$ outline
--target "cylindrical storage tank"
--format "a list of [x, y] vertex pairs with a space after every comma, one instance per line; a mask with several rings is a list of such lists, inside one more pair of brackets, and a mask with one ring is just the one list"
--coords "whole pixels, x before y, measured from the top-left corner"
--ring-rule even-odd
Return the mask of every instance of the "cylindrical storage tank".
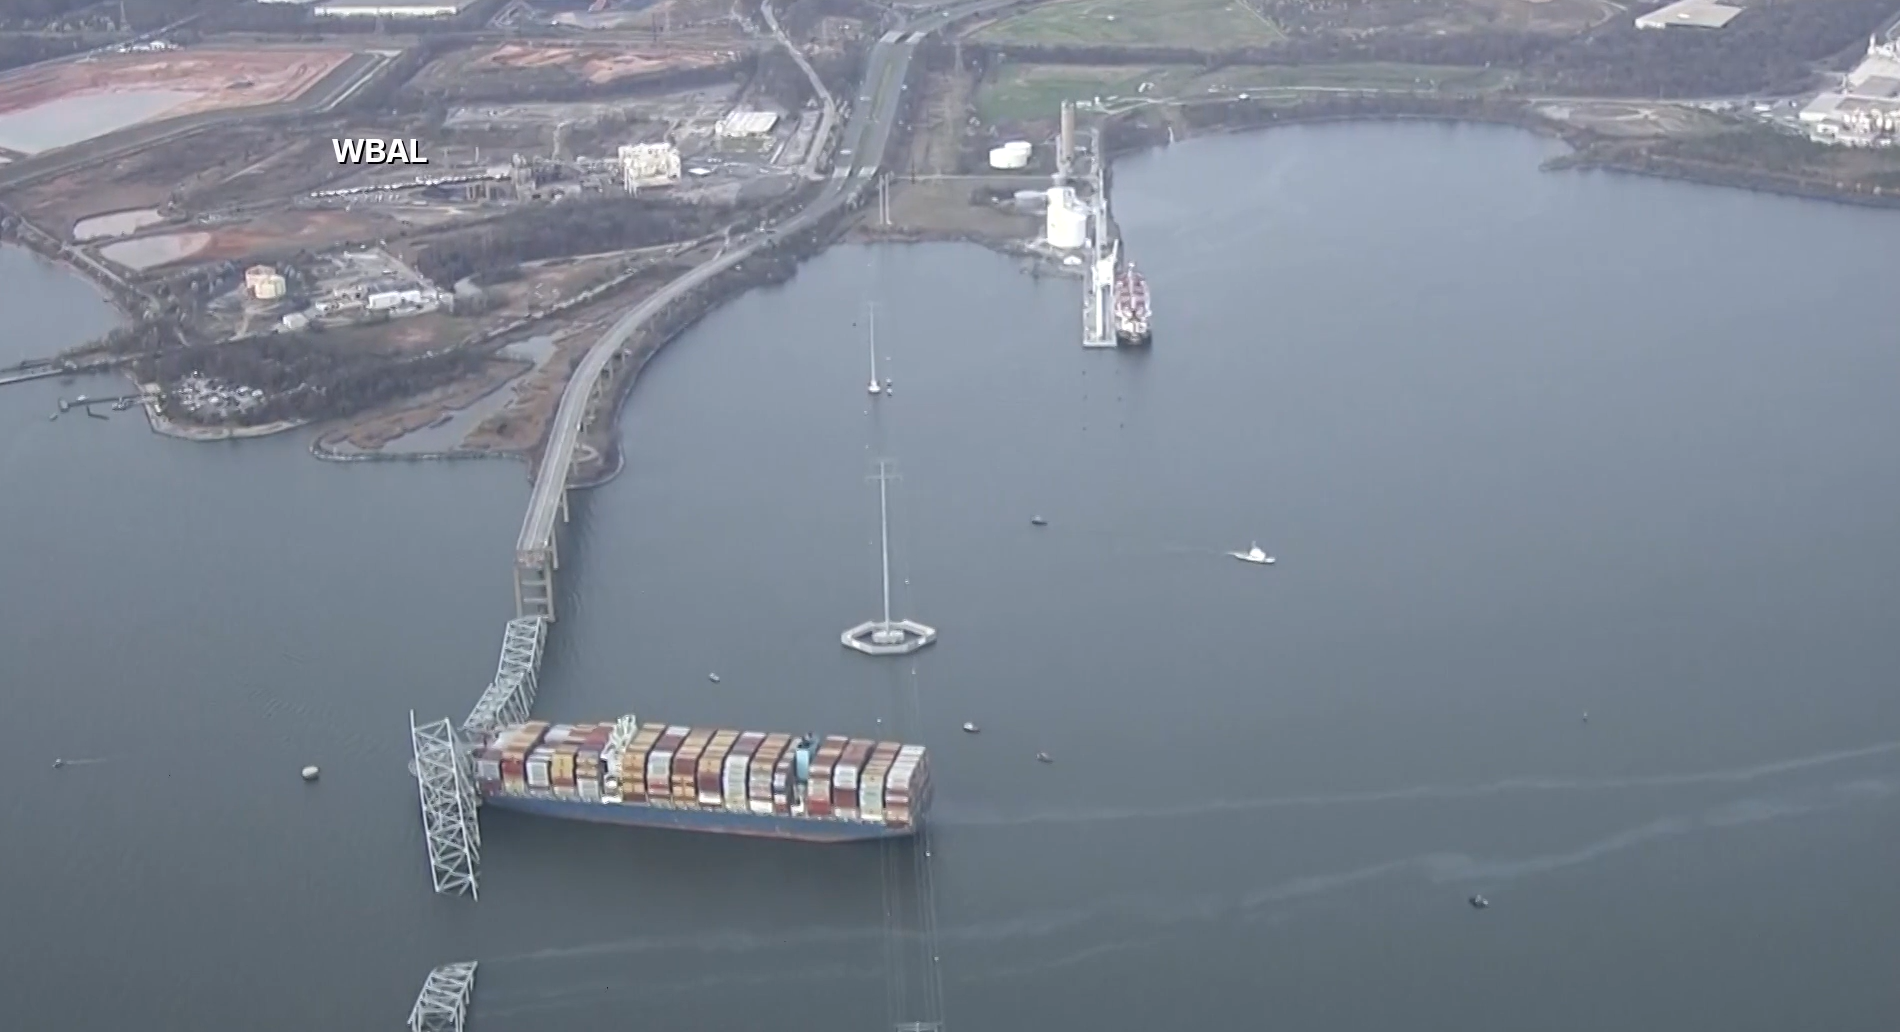
[[1055, 248], [1069, 250], [1082, 248], [1087, 242], [1087, 214], [1072, 199], [1067, 190], [1050, 190], [1045, 222], [1045, 234], [1048, 244]]
[[1004, 170], [1021, 169], [1028, 165], [1032, 152], [1032, 145], [1026, 141], [1012, 141], [992, 149], [989, 153], [989, 161], [992, 168]]

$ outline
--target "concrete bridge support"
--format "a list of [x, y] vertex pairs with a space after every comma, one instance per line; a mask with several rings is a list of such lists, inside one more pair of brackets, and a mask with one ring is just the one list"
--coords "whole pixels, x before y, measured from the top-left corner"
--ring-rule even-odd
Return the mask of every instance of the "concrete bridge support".
[[[516, 613], [517, 620], [537, 617], [550, 622], [555, 619], [555, 572], [559, 567], [559, 526], [549, 537], [546, 549], [517, 550], [514, 570]], [[570, 520], [568, 493], [564, 488], [559, 497], [559, 511], [562, 524]]]

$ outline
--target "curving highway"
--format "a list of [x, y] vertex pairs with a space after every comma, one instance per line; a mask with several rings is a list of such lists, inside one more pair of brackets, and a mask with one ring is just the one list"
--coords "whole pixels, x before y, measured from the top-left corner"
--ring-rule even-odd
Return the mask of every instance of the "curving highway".
[[[744, 237], [646, 299], [617, 320], [587, 352], [567, 384], [556, 411], [517, 542], [517, 615], [553, 617], [551, 572], [554, 562], [554, 534], [582, 428], [611, 361], [639, 328], [669, 304], [718, 275], [851, 202], [879, 173], [878, 157], [882, 155], [894, 127], [910, 62], [918, 43], [928, 35], [971, 15], [1018, 4], [1022, 0], [975, 0], [926, 15], [884, 35], [870, 50], [864, 77], [844, 128], [833, 172], [816, 198], [799, 212], [763, 232]], [[537, 590], [522, 591], [530, 581]]]

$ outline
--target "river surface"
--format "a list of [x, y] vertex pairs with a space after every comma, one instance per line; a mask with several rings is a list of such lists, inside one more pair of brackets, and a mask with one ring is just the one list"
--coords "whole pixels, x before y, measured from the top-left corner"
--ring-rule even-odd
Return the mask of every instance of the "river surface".
[[[1075, 280], [1034, 280], [975, 247], [841, 248], [715, 313], [651, 363], [626, 412], [624, 475], [578, 498], [540, 712], [904, 736], [932, 745], [938, 794], [929, 854], [668, 835], [487, 814], [481, 902], [430, 894], [407, 754], [406, 713], [461, 718], [494, 668], [526, 480], [514, 463], [322, 465], [296, 436], [202, 446], [153, 437], [136, 418], [46, 420], [58, 396], [117, 385], [48, 381], [0, 390], [0, 583], [12, 588], [0, 638], [13, 734], [0, 756], [3, 983], [22, 1028], [317, 1031], [397, 1027], [432, 965], [481, 960], [473, 1022], [486, 1032], [622, 1027], [841, 1032], [930, 1019], [960, 1030], [1243, 1028], [1888, 1032], [1900, 1018], [1900, 692], [1899, 341], [1878, 307], [1900, 262], [1900, 215], [1632, 178], [1536, 170], [1553, 145], [1511, 130], [1358, 124], [1195, 142], [1121, 165], [1116, 211], [1158, 302], [1152, 353], [1083, 352]], [[89, 288], [12, 251], [0, 257], [1, 359], [37, 354], [101, 331], [111, 318]], [[875, 455], [896, 459], [891, 505], [897, 610], [940, 627], [941, 643], [913, 660], [872, 660], [842, 651], [836, 634], [878, 610]], [[867, 405], [863, 304], [873, 300], [895, 396]], [[1281, 559], [1264, 570], [1225, 557], [1256, 538]], [[914, 906], [922, 869], [936, 902]]]

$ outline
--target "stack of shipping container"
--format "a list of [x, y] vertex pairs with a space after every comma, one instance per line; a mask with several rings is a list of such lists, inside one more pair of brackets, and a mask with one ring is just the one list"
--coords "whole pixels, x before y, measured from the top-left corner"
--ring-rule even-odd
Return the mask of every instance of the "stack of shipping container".
[[622, 805], [857, 822], [908, 828], [927, 805], [929, 788], [924, 747], [830, 735], [817, 742], [795, 735], [635, 722], [631, 715], [609, 724], [551, 724], [541, 720], [499, 730], [478, 745], [475, 772], [483, 795], [570, 800], [601, 805]]

